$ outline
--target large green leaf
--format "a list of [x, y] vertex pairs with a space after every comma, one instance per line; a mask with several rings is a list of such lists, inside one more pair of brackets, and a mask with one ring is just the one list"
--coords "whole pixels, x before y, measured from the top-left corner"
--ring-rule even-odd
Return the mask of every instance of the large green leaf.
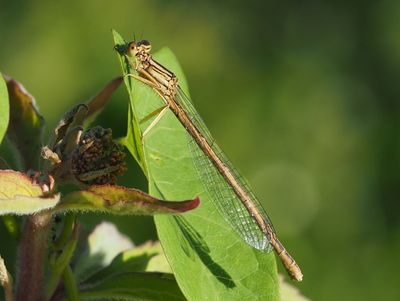
[[[181, 288], [187, 298], [192, 300], [279, 300], [279, 288], [275, 258], [272, 253], [263, 253], [247, 245], [225, 221], [216, 208], [198, 176], [192, 161], [192, 156], [188, 147], [188, 133], [170, 110], [142, 140], [140, 134], [148, 125], [151, 120], [142, 123], [138, 122], [163, 105], [163, 100], [149, 87], [127, 76], [125, 80], [131, 100], [131, 123], [128, 128], [135, 130], [135, 134], [129, 133], [126, 140], [128, 148], [136, 151], [134, 154], [145, 168], [149, 180], [150, 194], [168, 199], [175, 199], [200, 197], [201, 203], [197, 209], [180, 216], [155, 216], [158, 233], [166, 255]], [[180, 81], [181, 87], [188, 92], [182, 71], [176, 59], [170, 50], [163, 49], [154, 55], [157, 60], [176, 74]], [[125, 57], [120, 56], [124, 73], [131, 71]], [[124, 45], [123, 39], [114, 33], [116, 45]]]
[[5, 81], [3, 77], [0, 72], [0, 145], [7, 129], [8, 124], [9, 120], [9, 102], [7, 88]]

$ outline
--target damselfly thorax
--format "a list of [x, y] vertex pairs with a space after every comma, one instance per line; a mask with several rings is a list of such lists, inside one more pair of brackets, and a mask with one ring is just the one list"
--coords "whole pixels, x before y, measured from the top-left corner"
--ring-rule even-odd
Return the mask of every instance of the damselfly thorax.
[[173, 73], [153, 59], [150, 53], [151, 49], [151, 45], [149, 41], [144, 40], [137, 43], [133, 42], [129, 43], [128, 50], [130, 52], [130, 56], [135, 58], [135, 67], [136, 71], [150, 81], [166, 96], [174, 97], [177, 94], [178, 80], [174, 73]]

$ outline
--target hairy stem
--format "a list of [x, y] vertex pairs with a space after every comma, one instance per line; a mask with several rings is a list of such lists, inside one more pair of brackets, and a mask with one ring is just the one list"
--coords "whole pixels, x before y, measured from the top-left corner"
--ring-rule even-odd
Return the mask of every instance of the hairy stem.
[[43, 287], [46, 255], [48, 248], [48, 243], [49, 231], [51, 223], [51, 212], [47, 211], [27, 217], [19, 248], [19, 257], [17, 270], [18, 272], [17, 286], [16, 301], [22, 301], [26, 300], [35, 301], [39, 301], [43, 300]]

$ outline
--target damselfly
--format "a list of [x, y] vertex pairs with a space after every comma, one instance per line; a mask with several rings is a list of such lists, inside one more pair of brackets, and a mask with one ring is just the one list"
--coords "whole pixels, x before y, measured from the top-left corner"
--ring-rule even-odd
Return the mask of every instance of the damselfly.
[[138, 74], [127, 74], [130, 76], [152, 87], [158, 93], [165, 103], [165, 107], [158, 111], [157, 115], [144, 132], [144, 137], [169, 109], [171, 110], [186, 129], [192, 138], [189, 144], [192, 152], [196, 168], [207, 190], [210, 194], [220, 213], [246, 243], [261, 251], [268, 251], [273, 247], [291, 277], [300, 282], [303, 276], [299, 267], [278, 239], [275, 231], [264, 209], [251, 190], [246, 182], [234, 168], [225, 155], [215, 142], [190, 100], [179, 86], [177, 76], [152, 58], [150, 53], [151, 45], [149, 41], [144, 40], [139, 42], [130, 42], [124, 53]]

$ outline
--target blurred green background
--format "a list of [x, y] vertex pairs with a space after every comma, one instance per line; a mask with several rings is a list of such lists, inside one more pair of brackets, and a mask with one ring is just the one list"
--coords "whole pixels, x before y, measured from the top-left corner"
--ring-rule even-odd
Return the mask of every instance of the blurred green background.
[[[268, 211], [281, 238], [303, 269], [304, 281], [296, 286], [312, 300], [400, 300], [399, 276], [400, 232], [399, 206], [400, 186], [400, 110], [399, 106], [400, 44], [400, 1], [306, 1], [209, 1], [75, 1], [8, 1], [0, 0], [0, 70], [20, 81], [36, 98], [41, 111], [47, 120], [47, 133], [53, 128], [63, 112], [77, 102], [85, 101], [120, 72], [113, 49], [111, 29], [116, 29], [128, 39], [135, 35], [152, 41], [155, 50], [167, 45], [175, 52], [185, 71], [195, 104], [222, 148], [248, 179]], [[128, 96], [122, 87], [97, 122], [104, 126], [112, 127], [116, 136], [124, 136]], [[101, 216], [117, 223], [120, 230], [130, 235], [138, 243], [156, 237], [151, 219], [145, 218]], [[147, 183], [134, 161], [123, 181], [128, 185], [145, 189]], [[15, 243], [0, 225], [0, 253], [11, 261]], [[95, 224], [96, 217], [85, 216], [87, 225]]]

